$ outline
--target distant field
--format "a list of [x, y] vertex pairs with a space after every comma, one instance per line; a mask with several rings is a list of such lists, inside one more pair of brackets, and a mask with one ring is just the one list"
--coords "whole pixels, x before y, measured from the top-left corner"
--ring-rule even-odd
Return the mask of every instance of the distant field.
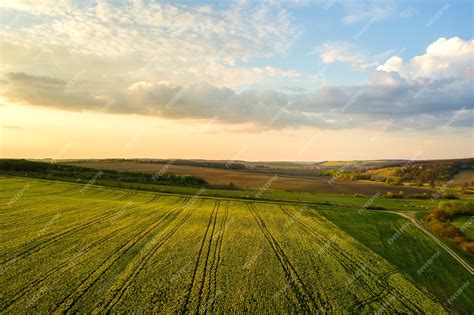
[[315, 164], [311, 162], [292, 162], [278, 161], [276, 162], [245, 162], [248, 164], [254, 167], [258, 166], [262, 166], [274, 168], [290, 169], [299, 168], [307, 168]]
[[401, 168], [399, 167], [386, 167], [384, 168], [372, 169], [365, 172], [365, 174], [371, 175], [380, 176], [386, 177], [395, 176], [397, 171]]
[[319, 165], [327, 167], [366, 167], [370, 168], [377, 167], [385, 167], [390, 165], [399, 164], [405, 162], [404, 160], [354, 160], [352, 161], [327, 161], [319, 164]]
[[383, 245], [406, 223], [395, 215], [353, 211], [324, 206], [318, 208], [270, 203], [170, 195], [30, 179], [0, 178], [1, 245], [0, 249], [2, 293], [0, 297], [1, 313], [100, 312], [191, 312], [195, 313], [216, 312], [222, 313], [239, 312], [303, 312], [420, 313], [439, 314], [451, 311], [470, 313], [474, 308], [473, 300], [466, 294], [461, 294], [451, 303], [446, 302], [470, 276], [451, 259], [443, 254], [421, 276], [415, 272], [438, 247], [417, 231], [411, 229], [391, 246]]
[[464, 170], [455, 175], [455, 176], [453, 179], [453, 185], [460, 186], [467, 182], [472, 183], [470, 186], [474, 186], [474, 173], [474, 169], [470, 169], [468, 170]]
[[212, 184], [227, 185], [232, 182], [241, 187], [249, 187], [255, 189], [259, 189], [271, 181], [270, 189], [276, 189], [286, 191], [309, 192], [315, 192], [341, 194], [352, 194], [356, 193], [360, 194], [373, 195], [378, 192], [383, 193], [390, 191], [398, 193], [401, 190], [408, 194], [422, 193], [425, 192], [430, 193], [429, 189], [414, 187], [395, 187], [389, 186], [379, 183], [372, 182], [352, 181], [336, 180], [330, 184], [330, 177], [318, 177], [288, 176], [280, 175], [276, 180], [272, 180], [273, 174], [260, 173], [249, 171], [230, 170], [177, 165], [170, 165], [147, 163], [123, 162], [99, 162], [87, 162], [75, 163], [75, 165], [84, 166], [101, 169], [108, 169], [124, 171], [142, 172], [151, 174], [155, 174], [161, 170], [176, 174], [186, 174], [200, 177]]

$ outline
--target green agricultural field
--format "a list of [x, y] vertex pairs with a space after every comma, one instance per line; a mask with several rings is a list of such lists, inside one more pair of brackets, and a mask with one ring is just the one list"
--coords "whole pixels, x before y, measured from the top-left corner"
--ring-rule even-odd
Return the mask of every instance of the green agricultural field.
[[442, 255], [417, 277], [416, 272], [437, 248], [432, 241], [415, 230], [404, 233], [388, 247], [383, 242], [397, 231], [406, 219], [387, 213], [362, 212], [339, 206], [309, 206], [252, 200], [203, 197], [199, 195], [174, 195], [32, 179], [0, 178], [0, 211], [1, 215], [0, 278], [1, 285], [0, 313], [126, 313], [183, 313], [232, 313], [236, 312], [265, 313], [335, 313], [420, 313], [439, 314], [452, 312], [473, 313], [474, 302], [462, 285], [473, 277], [448, 256]]
[[451, 224], [459, 228], [462, 234], [470, 238], [474, 239], [474, 216], [455, 216], [451, 222]]
[[[388, 213], [384, 213], [369, 211], [358, 212], [349, 210], [343, 212], [330, 209], [318, 211], [364, 245], [389, 261], [416, 283], [420, 285], [443, 301], [447, 301], [464, 285], [469, 281], [469, 288], [472, 284], [473, 276], [450, 256], [407, 220], [402, 217]], [[471, 288], [464, 293], [458, 296], [456, 300], [449, 303], [452, 309], [461, 313], [471, 314], [474, 309], [474, 299]], [[464, 257], [474, 266], [474, 255], [465, 253]]]

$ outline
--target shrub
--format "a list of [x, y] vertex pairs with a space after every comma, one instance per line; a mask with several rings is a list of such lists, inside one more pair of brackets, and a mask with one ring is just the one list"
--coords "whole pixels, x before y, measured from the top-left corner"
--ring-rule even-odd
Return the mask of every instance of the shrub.
[[458, 244], [464, 252], [474, 252], [474, 242], [470, 239], [465, 239], [457, 227], [453, 226], [448, 223], [451, 217], [455, 215], [474, 215], [474, 202], [472, 201], [467, 202], [457, 201], [443, 201], [438, 204], [438, 207], [431, 212], [426, 218], [429, 227], [434, 233], [444, 237], [448, 237], [452, 239], [454, 243]]
[[449, 216], [458, 214], [463, 215], [474, 215], [474, 202], [472, 201], [465, 202], [459, 201], [441, 201], [438, 205], [438, 210], [441, 210], [446, 212]]
[[459, 199], [459, 197], [456, 193], [452, 192], [449, 192], [447, 191], [443, 193], [441, 197], [443, 199]]
[[438, 221], [433, 221], [429, 223], [429, 228], [435, 233], [439, 235], [442, 235], [444, 230], [443, 224]]
[[239, 186], [232, 182], [229, 182], [228, 187], [228, 189], [235, 190], [241, 190], [241, 188]]
[[461, 243], [460, 246], [463, 251], [471, 253], [474, 253], [474, 241], [469, 241], [467, 242]]
[[464, 237], [460, 236], [457, 236], [453, 238], [453, 240], [456, 244], [460, 244], [465, 242], [465, 241]]
[[419, 199], [430, 199], [430, 197], [427, 193], [424, 193], [420, 194], [412, 194], [408, 196], [408, 198]]
[[366, 209], [375, 210], [385, 210], [387, 209], [381, 206], [371, 205], [369, 206], [367, 206]]

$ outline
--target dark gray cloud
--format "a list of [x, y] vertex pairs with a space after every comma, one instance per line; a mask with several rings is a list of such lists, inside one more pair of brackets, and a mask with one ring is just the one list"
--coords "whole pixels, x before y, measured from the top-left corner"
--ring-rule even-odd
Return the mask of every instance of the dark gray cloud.
[[5, 78], [8, 82], [2, 94], [12, 100], [21, 100], [34, 105], [49, 106], [71, 110], [90, 110], [160, 116], [170, 118], [216, 119], [230, 123], [238, 123], [251, 122], [259, 124], [264, 128], [280, 128], [290, 126], [313, 126], [330, 129], [339, 129], [370, 126], [371, 123], [392, 119], [396, 128], [411, 128], [416, 129], [435, 128], [445, 125], [450, 117], [462, 110], [465, 115], [457, 117], [450, 127], [471, 127], [474, 95], [471, 78], [434, 80], [422, 79], [415, 81], [408, 81], [393, 73], [379, 72], [364, 85], [354, 85], [326, 86], [312, 92], [300, 92], [288, 94], [272, 90], [246, 90], [238, 92], [230, 88], [213, 86], [205, 83], [186, 86], [177, 86], [162, 82], [154, 83], [146, 82], [118, 85], [111, 89], [109, 84], [82, 80], [77, 77], [67, 80], [23, 73], [8, 73]]
[[74, 80], [67, 81], [56, 78], [41, 76], [37, 76], [24, 73], [8, 73], [6, 76], [7, 83], [3, 91], [3, 95], [14, 101], [23, 101], [35, 105], [56, 107], [60, 108], [77, 110], [84, 109], [99, 110], [102, 102], [96, 98], [90, 90]]

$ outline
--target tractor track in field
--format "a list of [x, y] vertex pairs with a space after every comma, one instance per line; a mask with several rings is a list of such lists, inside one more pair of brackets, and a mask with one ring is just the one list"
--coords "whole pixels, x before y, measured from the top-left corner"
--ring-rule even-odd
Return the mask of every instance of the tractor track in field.
[[[86, 207], [91, 207], [104, 206], [104, 208], [109, 207], [104, 202], [111, 201], [115, 202], [117, 200], [105, 200], [107, 201], [102, 200], [98, 201], [97, 200], [89, 203], [84, 203], [79, 206], [70, 206], [65, 208], [61, 208], [62, 203], [55, 203], [49, 204], [50, 208], [48, 208], [50, 212], [33, 217], [30, 218], [30, 220], [37, 220], [44, 217], [53, 217], [56, 215], [61, 215], [72, 211], [79, 210]], [[9, 250], [10, 253], [23, 247], [28, 244], [21, 244], [23, 245], [18, 245], [14, 247]], [[7, 226], [13, 225], [17, 225], [17, 223], [12, 223]], [[30, 206], [28, 203], [25, 207]], [[90, 200], [95, 200], [94, 198]], [[35, 202], [30, 203], [34, 204]], [[0, 255], [4, 255], [3, 253]]]
[[[181, 313], [186, 313], [187, 311], [188, 304], [189, 304], [196, 279], [197, 275], [197, 272], [199, 268], [200, 262], [206, 241], [208, 233], [212, 223], [213, 217], [214, 219], [214, 214], [218, 209], [220, 205], [220, 201], [215, 201], [215, 204], [211, 213], [205, 232], [198, 254], [193, 272], [192, 278], [185, 297], [183, 305], [181, 309]], [[204, 274], [203, 277], [205, 276]]]
[[[324, 247], [327, 247], [326, 251], [348, 272], [354, 269], [354, 264], [357, 270], [362, 270], [363, 274], [368, 277], [375, 280], [379, 285], [375, 287], [382, 289], [385, 289], [377, 275], [371, 272], [358, 261], [347, 256], [347, 254], [334, 242], [330, 240], [323, 241], [324, 237], [320, 235], [312, 228], [295, 215], [284, 205], [280, 205], [280, 207], [303, 231], [320, 245]], [[367, 282], [360, 279], [362, 274], [354, 280], [359, 284], [359, 286], [364, 288], [369, 294], [373, 294], [373, 288], [369, 287]], [[334, 250], [330, 250], [331, 247]]]
[[[84, 203], [79, 206], [70, 206], [66, 208], [61, 208], [56, 204], [52, 204], [52, 208], [54, 207], [59, 207], [57, 208], [53, 208], [52, 213], [48, 213], [36, 216], [37, 217], [32, 217], [31, 220], [36, 220], [43, 217], [50, 217], [56, 215], [61, 215], [65, 213], [87, 207], [92, 207], [101, 206], [102, 201], [95, 201], [88, 203]], [[58, 205], [61, 206], [61, 204]]]
[[133, 271], [126, 279], [123, 285], [120, 286], [120, 290], [113, 296], [111, 300], [106, 306], [104, 311], [109, 312], [121, 299], [131, 284], [146, 266], [148, 262], [163, 245], [182, 227], [192, 214], [192, 211], [183, 217], [170, 231], [165, 234], [162, 238], [150, 251], [146, 253], [145, 257], [140, 261], [138, 266]]
[[[12, 205], [12, 207], [8, 208], [4, 208], [0, 209], [0, 212], [7, 214], [16, 214], [21, 213], [22, 210], [27, 209], [32, 206], [37, 205], [38, 201], [34, 199], [30, 200], [26, 199], [20, 203]], [[58, 201], [57, 203], [53, 202], [49, 203], [49, 205], [54, 206], [60, 205], [62, 204]]]
[[68, 312], [75, 304], [113, 265], [119, 259], [139, 242], [152, 232], [155, 228], [165, 221], [171, 214], [183, 207], [189, 202], [190, 198], [183, 198], [181, 203], [167, 211], [144, 229], [143, 229], [132, 238], [113, 252], [92, 272], [67, 296], [63, 300], [57, 307], [54, 312], [55, 314]]
[[[42, 208], [43, 211], [50, 211], [39, 215], [30, 217], [29, 220], [36, 221], [44, 217], [49, 218], [54, 216], [55, 215], [64, 213], [78, 208], [78, 206], [69, 206], [62, 208], [57, 204], [49, 204], [48, 207]], [[13, 217], [18, 216], [18, 212], [16, 212], [11, 214], [11, 217]], [[91, 204], [87, 204], [87, 206], [96, 205], [99, 203], [89, 203]], [[7, 221], [11, 218], [10, 217], [8, 217], [4, 219]], [[32, 206], [30, 205], [25, 205], [25, 207]], [[13, 223], [11, 224], [18, 225], [17, 223]]]
[[[84, 225], [81, 225], [73, 227], [66, 231], [50, 235], [47, 236], [52, 236], [52, 238], [47, 239], [43, 239], [40, 243], [33, 246], [21, 252], [16, 256], [9, 259], [4, 260], [2, 263], [3, 264], [7, 263], [11, 260], [16, 259], [14, 260], [20, 259], [17, 257], [23, 254], [26, 254], [38, 246], [42, 245], [42, 244], [51, 242], [62, 235], [69, 234], [82, 227]], [[24, 244], [18, 245], [11, 249], [7, 252], [6, 252], [1, 255], [8, 255], [26, 246], [30, 245], [39, 240], [36, 240], [28, 244]], [[84, 224], [94, 223], [98, 220], [99, 220], [98, 216], [95, 216], [93, 220], [85, 223]], [[115, 210], [111, 210], [107, 212], [106, 211], [106, 215], [113, 211]], [[25, 257], [28, 256], [27, 254]]]
[[[53, 217], [57, 215], [61, 215], [64, 213], [78, 209], [78, 207], [77, 206], [73, 206], [66, 208], [62, 208], [60, 209], [54, 208], [58, 205], [50, 205], [50, 208], [46, 209], [51, 211], [52, 213], [49, 212], [33, 217], [30, 218], [31, 221], [36, 221], [44, 217], [48, 219], [43, 224], [47, 224], [48, 221], [52, 220]], [[10, 218], [5, 218], [4, 220], [9, 222], [9, 223], [1, 225], [2, 228], [7, 228], [11, 226], [15, 226], [17, 227], [20, 225], [16, 222], [12, 222], [11, 223]], [[28, 244], [21, 244], [13, 247], [9, 250], [10, 253], [23, 247]], [[98, 204], [96, 203], [91, 203], [93, 204], [88, 204], [88, 206], [93, 206]], [[0, 253], [0, 257], [6, 254], [8, 253]], [[34, 239], [32, 242], [36, 241], [38, 239]]]
[[[112, 201], [121, 201], [119, 200], [130, 193], [128, 191], [124, 192], [123, 192], [112, 189], [92, 189], [85, 192], [85, 196], [91, 199], [96, 199]], [[72, 197], [70, 196], [64, 196], [67, 197]], [[82, 196], [82, 194], [79, 195]], [[107, 199], [110, 198], [112, 199]]]
[[[391, 292], [389, 290], [385, 289], [380, 292], [364, 300], [356, 300], [356, 301], [351, 308], [355, 311], [362, 313], [364, 309], [365, 305], [370, 307], [370, 305], [381, 300], [383, 301]], [[385, 304], [384, 310], [387, 311], [388, 306], [396, 311], [397, 310], [392, 307], [391, 303], [386, 303], [386, 302], [382, 304]], [[373, 313], [378, 313], [378, 312], [374, 310], [375, 312]], [[392, 297], [396, 297], [393, 294]]]
[[[209, 242], [206, 256], [204, 266], [203, 274], [200, 283], [200, 287], [198, 293], [198, 299], [196, 309], [196, 313], [198, 313], [200, 309], [202, 300], [203, 298], [203, 292], [205, 284], [205, 281], [207, 277], [207, 269], [209, 262], [210, 253], [211, 251], [214, 238], [214, 233], [217, 222], [217, 219], [220, 207], [220, 203], [218, 204], [216, 212], [214, 216], [214, 221], [209, 239]], [[209, 277], [209, 281], [210, 283], [212, 272], [212, 265], [211, 268]], [[217, 247], [215, 247], [216, 251]]]
[[455, 252], [448, 246], [437, 237], [430, 232], [418, 223], [416, 219], [410, 217], [405, 214], [399, 212], [391, 211], [384, 211], [382, 212], [389, 213], [399, 215], [410, 221], [414, 226], [425, 234], [441, 247], [450, 255], [457, 261], [472, 275], [474, 275], [474, 268]]
[[[12, 191], [18, 192], [22, 190], [25, 186], [24, 184], [23, 186], [7, 189], [2, 190], [1, 189], [0, 194], [7, 192], [14, 192]], [[5, 198], [6, 199], [10, 199], [14, 196], [2, 196], [1, 199]]]
[[[69, 187], [69, 188], [59, 191], [44, 193], [25, 194], [22, 198], [25, 202], [21, 204], [22, 207], [29, 206], [36, 203], [35, 199], [29, 197], [35, 197], [47, 195], [50, 196], [58, 194], [57, 198], [64, 199], [69, 198], [74, 196], [78, 198], [82, 196], [78, 187]], [[114, 196], [116, 192], [112, 191], [103, 190], [105, 191], [98, 191], [99, 195], [98, 196], [89, 194], [90, 199], [98, 199], [106, 201], [118, 201], [118, 199], [113, 198], [115, 199], [105, 200], [101, 198], [111, 195], [109, 196]], [[64, 193], [73, 191], [76, 190], [78, 191], [74, 194], [70, 195], [67, 195]], [[123, 195], [120, 195], [119, 198], [123, 197]], [[0, 209], [3, 210], [10, 210], [8, 209]], [[33, 201], [30, 200], [33, 199]]]
[[[5, 304], [0, 308], [0, 311], [8, 307], [24, 295], [33, 290], [36, 285], [43, 282], [56, 272], [63, 271], [67, 270], [76, 266], [77, 264], [70, 266], [73, 261], [72, 259], [69, 259], [52, 269], [45, 273], [35, 280], [31, 282], [21, 290]], [[108, 235], [94, 242], [87, 246], [85, 250], [81, 251], [81, 255], [86, 254], [94, 248], [103, 243], [117, 234], [122, 231], [128, 229], [141, 225], [141, 223], [147, 219], [145, 218], [128, 226], [122, 227], [112, 232]]]
[[[391, 292], [395, 292], [399, 294], [397, 297], [398, 301], [408, 309], [416, 309], [418, 312], [422, 312], [418, 305], [411, 300], [404, 298], [404, 294], [398, 290], [398, 288], [388, 284], [388, 277], [395, 272], [392, 271], [386, 272], [380, 275], [373, 272], [366, 272], [365, 268], [361, 267], [367, 277], [374, 280], [374, 282], [379, 284], [381, 288], [390, 287]], [[349, 261], [357, 265], [357, 268], [360, 268], [360, 264], [358, 260], [353, 260], [347, 256], [345, 252], [340, 250], [336, 250], [344, 259]], [[318, 218], [326, 222], [332, 226], [336, 229], [340, 228], [331, 221], [325, 217], [319, 214]], [[369, 211], [377, 211], [381, 212], [397, 214], [402, 216], [410, 220], [410, 218], [401, 213], [391, 211], [371, 210]], [[349, 267], [348, 267], [339, 260], [346, 270], [354, 269]], [[411, 308], [407, 306], [409, 305], [413, 306]], [[331, 254], [335, 254], [332, 251]], [[403, 298], [406, 301], [402, 301]]]
[[[216, 247], [214, 252], [213, 261], [211, 267], [211, 277], [209, 281], [208, 290], [208, 296], [210, 295], [211, 289], [211, 282], [213, 283], [212, 292], [211, 304], [209, 305], [211, 313], [213, 310], [215, 305], [217, 293], [217, 286], [218, 268], [221, 260], [222, 244], [224, 236], [228, 214], [229, 213], [230, 201], [226, 205], [224, 212], [224, 216], [221, 222], [221, 227], [218, 233], [218, 237], [216, 241]], [[205, 314], [208, 310], [206, 307]], [[213, 280], [211, 279], [213, 274]]]
[[293, 265], [277, 241], [268, 229], [265, 224], [254, 204], [247, 203], [249, 210], [253, 215], [257, 223], [277, 258], [285, 274], [287, 280], [304, 312], [313, 312], [321, 308], [319, 306], [314, 304], [316, 301], [304, 283]]
[[[70, 229], [64, 232], [58, 233], [52, 237], [37, 244], [21, 252], [15, 256], [6, 260], [1, 263], [2, 265], [10, 263], [12, 261], [22, 259], [40, 250], [45, 247], [73, 234], [83, 230], [97, 223], [102, 222], [115, 216], [117, 212], [115, 208], [114, 210], [107, 211], [105, 215], [103, 214], [96, 217], [92, 220], [84, 224]], [[3, 255], [9, 255], [12, 251], [6, 253]], [[137, 206], [130, 208], [135, 208], [139, 206]]]
[[[384, 299], [391, 294], [393, 298], [393, 302], [397, 302], [404, 306], [408, 310], [415, 313], [422, 314], [423, 310], [419, 308], [419, 306], [409, 299], [406, 299], [402, 292], [395, 287], [390, 286], [387, 282], [389, 276], [399, 272], [396, 270], [391, 270], [380, 275], [380, 281], [386, 284], [386, 287], [382, 287], [380, 292], [364, 300], [358, 300], [354, 305], [354, 309], [361, 310], [365, 306]], [[390, 305], [391, 309], [393, 307]]]
[[[331, 240], [323, 241], [325, 238], [320, 235], [304, 222], [283, 205], [280, 205], [280, 207], [303, 231], [320, 245], [324, 248], [327, 247], [326, 250], [349, 274], [354, 268], [354, 264], [358, 270], [362, 270], [367, 277], [374, 280], [374, 284], [379, 284], [374, 287], [382, 291], [387, 290], [386, 283], [381, 283], [381, 282], [377, 275], [367, 270], [367, 268], [363, 267], [359, 261], [352, 259], [346, 255], [343, 250], [332, 241]], [[373, 288], [371, 288], [367, 282], [362, 280], [360, 276], [353, 280], [369, 294], [373, 295]], [[334, 250], [330, 250], [331, 247]]]
[[[3, 256], [7, 256], [18, 250], [35, 242], [39, 242], [39, 243], [22, 251], [18, 254], [13, 257], [7, 259], [2, 262], [1, 265], [8, 264], [13, 261], [17, 261], [30, 255], [62, 239], [91, 226], [96, 223], [107, 220], [114, 217], [117, 213], [117, 209], [115, 209], [107, 212], [100, 217], [96, 216], [92, 221], [89, 221], [79, 226], [73, 227], [66, 231], [55, 234], [51, 238], [47, 239], [37, 239], [27, 244], [18, 245], [12, 248], [7, 252], [0, 254]], [[53, 214], [60, 214], [79, 209], [84, 207], [82, 206], [80, 207], [70, 207], [66, 209], [60, 210]], [[86, 205], [87, 206], [100, 206], [102, 202], [97, 202]], [[138, 204], [133, 207], [128, 208], [128, 210], [139, 206]]]
[[77, 190], [78, 190], [78, 187], [72, 186], [74, 187], [68, 187], [68, 188], [57, 191], [49, 192], [44, 192], [34, 193], [30, 194], [26, 193], [23, 198], [27, 199], [31, 197], [45, 196], [46, 195], [48, 196], [58, 194], [63, 194], [70, 191]]
[[137, 195], [139, 193], [135, 192], [128, 192], [122, 196], [116, 200], [121, 201], [128, 199]]
[[152, 203], [160, 199], [162, 196], [161, 194], [158, 194], [155, 196], [150, 200], [142, 204], [144, 204]]
[[[4, 189], [0, 190], [0, 194], [6, 192], [21, 190], [25, 185], [26, 184], [24, 184], [17, 186], [13, 187], [9, 186], [11, 187], [7, 189]], [[51, 183], [47, 183], [50, 185], [51, 185]]]
[[[23, 296], [33, 290], [37, 285], [42, 283], [57, 272], [65, 271], [69, 269], [68, 267], [72, 268], [78, 264], [71, 265], [74, 259], [68, 259], [59, 265], [43, 274], [40, 277], [29, 283], [11, 298], [9, 298], [7, 302], [1, 305], [0, 312], [4, 310], [14, 303]], [[94, 242], [90, 245], [85, 250], [81, 252], [81, 255], [88, 253], [92, 249], [110, 239], [117, 234], [123, 230], [137, 225], [142, 222], [140, 222], [133, 224], [130, 226], [123, 227], [114, 231], [103, 238]]]
[[[355, 305], [361, 304], [365, 305], [367, 300], [377, 299], [379, 295], [385, 292], [390, 292], [394, 291], [400, 293], [395, 288], [388, 283], [388, 277], [392, 274], [397, 272], [397, 270], [392, 270], [380, 275], [372, 272], [369, 268], [364, 267], [358, 260], [352, 259], [334, 242], [328, 242], [329, 246], [334, 250], [327, 250], [327, 252], [337, 260], [345, 270], [349, 272], [354, 269], [354, 265], [358, 270], [362, 270], [365, 275], [374, 282], [376, 288], [380, 289], [380, 293], [373, 295], [373, 290], [366, 281], [362, 281], [360, 276], [354, 280], [367, 292], [373, 296], [364, 301], [360, 301]], [[280, 205], [281, 209], [289, 216], [294, 219], [297, 224], [307, 235], [311, 237], [319, 243], [324, 245], [321, 241], [322, 237], [303, 221], [292, 213], [286, 206]], [[399, 298], [403, 296], [403, 294], [397, 296], [397, 301], [409, 309], [419, 310], [418, 306], [410, 301], [409, 304], [413, 307], [409, 307], [406, 303]]]

